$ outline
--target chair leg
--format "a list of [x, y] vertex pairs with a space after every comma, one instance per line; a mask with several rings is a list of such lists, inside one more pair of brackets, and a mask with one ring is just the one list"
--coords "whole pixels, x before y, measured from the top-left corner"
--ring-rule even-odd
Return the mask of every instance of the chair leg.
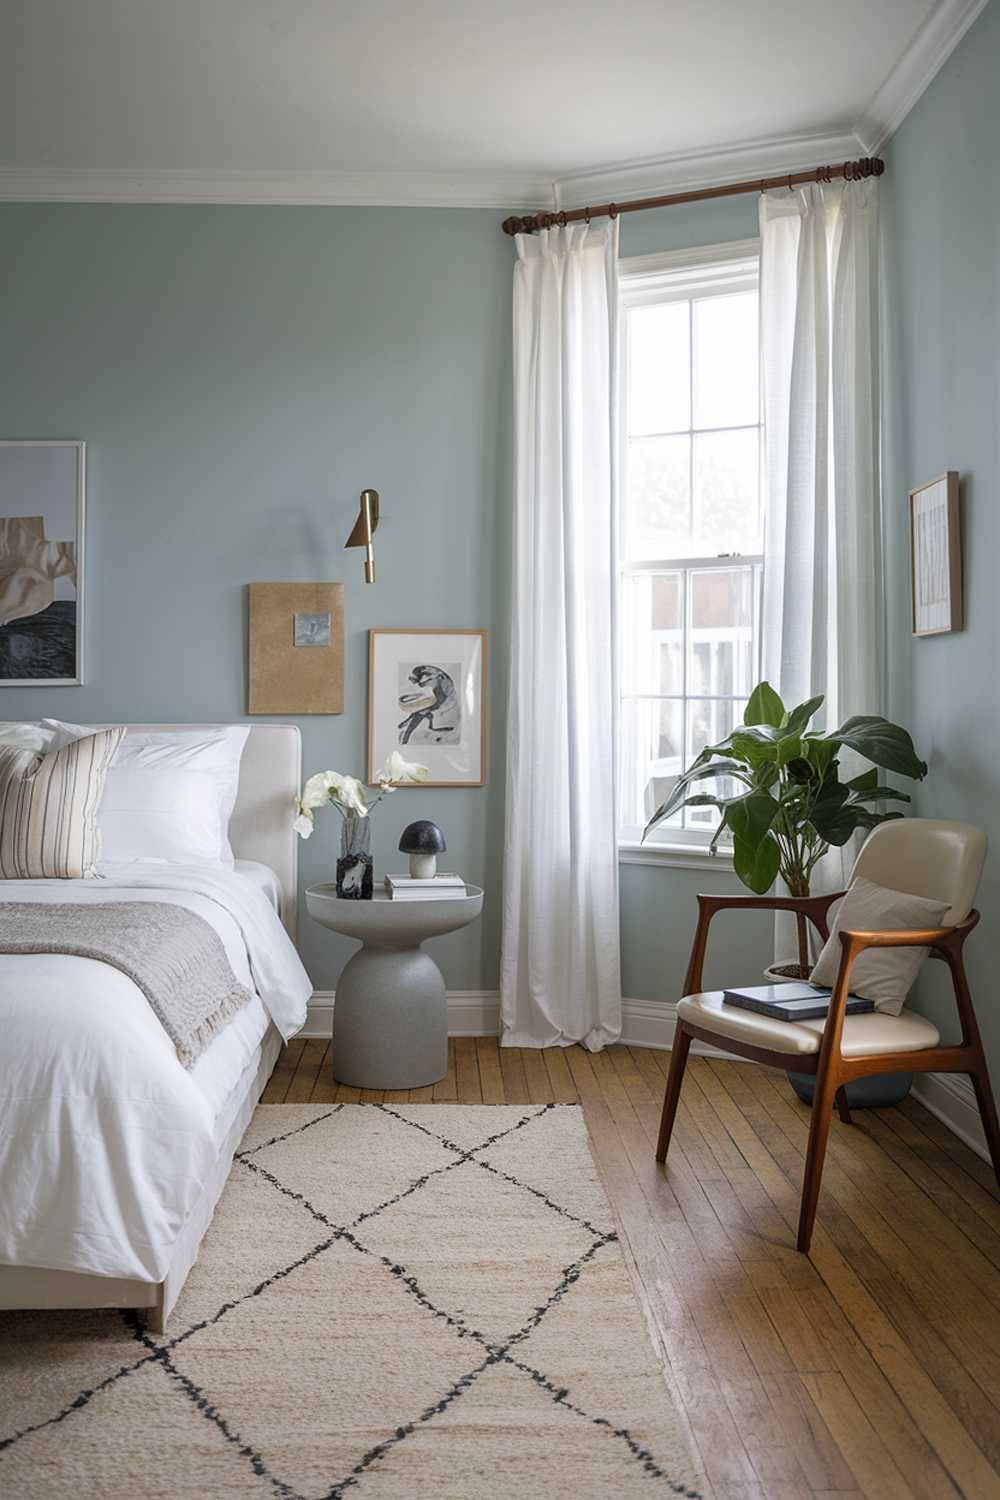
[[834, 1077], [823, 1077], [821, 1073], [817, 1075], [810, 1121], [810, 1129], [806, 1157], [797, 1241], [797, 1250], [808, 1254], [815, 1218], [836, 1087]]
[[842, 1086], [836, 1091], [836, 1105], [841, 1122], [845, 1124], [852, 1124], [852, 1119], [845, 1088], [846, 1087]]
[[678, 1024], [674, 1038], [671, 1060], [665, 1091], [655, 1159], [662, 1164], [666, 1157], [679, 1099], [691, 1038], [683, 1029], [682, 1025]]
[[976, 1096], [986, 1140], [990, 1153], [995, 1176], [1000, 1187], [1000, 1126], [985, 1059], [980, 1055], [976, 1071], [970, 1074]]

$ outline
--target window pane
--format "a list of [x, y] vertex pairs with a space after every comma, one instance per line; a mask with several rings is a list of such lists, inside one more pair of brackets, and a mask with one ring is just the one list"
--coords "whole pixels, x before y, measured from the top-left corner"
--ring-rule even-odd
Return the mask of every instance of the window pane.
[[629, 398], [628, 431], [630, 435], [675, 432], [690, 427], [690, 363], [689, 302], [678, 301], [632, 308], [629, 313]]
[[700, 299], [693, 303], [692, 313], [694, 426], [698, 428], [735, 426], [758, 423], [759, 416], [758, 325], [758, 296], [756, 292]]
[[[727, 700], [689, 700], [687, 704], [686, 745], [686, 764], [690, 765], [706, 745], [718, 743], [741, 721], [745, 705]], [[718, 812], [713, 806], [684, 809], [684, 827], [711, 831], [718, 825]], [[693, 789], [722, 798], [733, 795], [737, 785], [728, 779], [720, 778]]]
[[690, 574], [691, 616], [688, 696], [712, 698], [725, 695], [748, 696], [754, 684], [755, 668], [754, 635], [754, 570], [749, 567], [728, 569], [697, 570]]
[[621, 597], [622, 660], [623, 689], [624, 693], [679, 695], [683, 694], [684, 592], [684, 574], [677, 571], [663, 574], [641, 573], [624, 576]]
[[[622, 731], [620, 765], [620, 823], [629, 828], [642, 828], [655, 810], [665, 800], [681, 770], [684, 734], [684, 703], [649, 699], [625, 699], [621, 706]], [[678, 814], [665, 826], [680, 827], [682, 814]]]
[[690, 473], [690, 437], [685, 436], [632, 438], [629, 442], [625, 553], [627, 558], [637, 561], [679, 557], [691, 554]]
[[759, 450], [757, 429], [696, 434], [694, 438], [694, 475], [695, 555], [715, 555], [725, 552], [757, 552], [763, 549], [759, 513]]

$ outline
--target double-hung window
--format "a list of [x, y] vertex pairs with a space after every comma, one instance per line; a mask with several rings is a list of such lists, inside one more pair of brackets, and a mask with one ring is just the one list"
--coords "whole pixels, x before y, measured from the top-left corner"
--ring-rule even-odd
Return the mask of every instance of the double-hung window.
[[[639, 843], [646, 820], [705, 746], [719, 741], [738, 721], [759, 673], [763, 532], [761, 493], [762, 434], [758, 347], [758, 257], [753, 242], [713, 250], [627, 261], [622, 264], [619, 434], [620, 562], [619, 842], [624, 848]], [[646, 847], [707, 846], [718, 821], [714, 807], [686, 808], [652, 833]]]

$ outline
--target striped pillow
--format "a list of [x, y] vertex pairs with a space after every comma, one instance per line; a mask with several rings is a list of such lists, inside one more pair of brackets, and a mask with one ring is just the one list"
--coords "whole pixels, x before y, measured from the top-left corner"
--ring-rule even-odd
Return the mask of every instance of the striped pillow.
[[0, 743], [0, 879], [80, 878], [93, 876], [100, 852], [98, 818], [106, 775], [125, 733], [124, 726], [100, 731], [47, 754]]

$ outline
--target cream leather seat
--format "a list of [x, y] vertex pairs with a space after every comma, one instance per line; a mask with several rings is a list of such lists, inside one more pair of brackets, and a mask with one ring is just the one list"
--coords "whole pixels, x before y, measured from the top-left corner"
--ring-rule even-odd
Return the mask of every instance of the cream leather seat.
[[[677, 1006], [677, 1022], [656, 1150], [656, 1161], [665, 1161], [676, 1114], [688, 1052], [694, 1039], [754, 1061], [816, 1077], [797, 1241], [800, 1251], [809, 1251], [832, 1108], [835, 1100], [842, 1122], [851, 1123], [845, 1088], [854, 1079], [885, 1072], [964, 1072], [972, 1079], [994, 1168], [1000, 1183], [1000, 1126], [963, 961], [964, 944], [980, 918], [972, 906], [987, 851], [983, 831], [966, 824], [906, 817], [880, 825], [874, 830], [858, 855], [853, 874], [886, 888], [949, 903], [939, 929], [886, 931], [840, 931], [841, 959], [828, 1017], [799, 1023], [780, 1022], [724, 1004], [723, 993], [703, 991], [702, 977], [709, 927], [715, 915], [727, 909], [782, 909], [812, 923], [824, 942], [828, 936], [827, 914], [837, 895], [807, 897], [698, 895], [699, 917], [682, 997]], [[868, 948], [929, 947], [950, 969], [961, 1032], [960, 1041], [943, 1045], [934, 1023], [906, 1008], [897, 1017], [881, 1011], [848, 1017], [845, 1013], [852, 964]]]
[[[725, 1004], [722, 991], [714, 991], [688, 996], [678, 1002], [677, 1013], [691, 1023], [715, 1033], [723, 1050], [727, 1038], [771, 1050], [808, 1054], [818, 1053], [825, 1026], [824, 1018], [795, 1023], [779, 1021]], [[941, 1036], [933, 1023], [921, 1015], [904, 1009], [898, 1017], [879, 1012], [845, 1017], [841, 1041], [841, 1052], [844, 1057], [874, 1056], [903, 1051], [909, 1052], [937, 1046]]]

